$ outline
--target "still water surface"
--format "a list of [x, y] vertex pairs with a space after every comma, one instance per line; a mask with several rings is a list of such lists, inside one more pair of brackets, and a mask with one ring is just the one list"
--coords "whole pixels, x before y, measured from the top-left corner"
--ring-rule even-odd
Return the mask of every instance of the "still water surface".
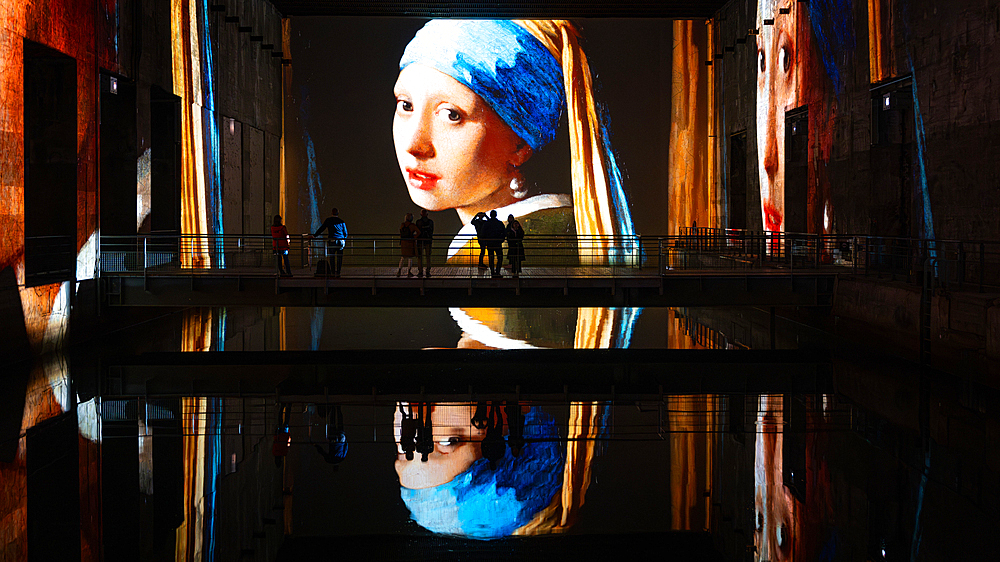
[[[120, 333], [119, 341], [15, 365], [4, 389], [12, 414], [4, 418], [0, 528], [6, 558], [77, 559], [267, 560], [364, 553], [377, 559], [549, 559], [565, 555], [594, 559], [663, 555], [664, 549], [690, 560], [988, 560], [997, 547], [998, 463], [996, 393], [865, 350], [845, 348], [825, 335], [786, 321], [771, 327], [769, 314], [755, 310], [660, 309], [488, 311], [425, 310], [200, 309], [170, 314]], [[472, 356], [472, 371], [499, 372], [487, 362], [517, 361], [518, 371], [490, 383], [448, 361], [413, 372], [427, 392], [347, 385], [337, 368], [337, 350], [370, 350], [370, 363], [406, 379], [408, 359], [416, 364], [426, 348], [502, 348], [540, 354], [534, 347], [578, 348], [559, 359], [565, 368], [498, 351]], [[598, 369], [599, 348], [634, 348], [628, 369]], [[282, 368], [280, 359], [315, 350], [321, 359], [312, 371]], [[272, 378], [258, 376], [261, 366], [239, 363], [267, 350]], [[600, 372], [586, 389], [574, 384], [589, 371]], [[178, 363], [178, 351], [207, 359]], [[673, 353], [701, 349], [700, 359]]]

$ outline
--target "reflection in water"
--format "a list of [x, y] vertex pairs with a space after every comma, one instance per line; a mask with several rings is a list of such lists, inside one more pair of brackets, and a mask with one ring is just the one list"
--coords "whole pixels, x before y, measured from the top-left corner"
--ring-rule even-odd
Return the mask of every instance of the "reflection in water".
[[[85, 364], [52, 355], [24, 370], [15, 446], [0, 463], [0, 545], [9, 558], [24, 559], [34, 550], [30, 519], [71, 511], [71, 518], [45, 531], [51, 536], [78, 537], [83, 561], [122, 551], [125, 559], [226, 560], [240, 557], [240, 544], [258, 544], [265, 560], [305, 535], [350, 542], [364, 536], [487, 539], [524, 535], [565, 535], [550, 540], [671, 530], [711, 533], [729, 559], [790, 560], [927, 559], [973, 559], [995, 543], [989, 486], [996, 473], [988, 464], [989, 439], [975, 428], [996, 426], [994, 413], [966, 408], [946, 381], [916, 392], [906, 368], [895, 374], [849, 364], [804, 364], [796, 375], [797, 395], [764, 372], [739, 380], [734, 393], [657, 392], [655, 385], [639, 398], [621, 394], [532, 394], [524, 388], [479, 397], [435, 388], [430, 394], [369, 394], [329, 376], [319, 383], [308, 376], [239, 396], [122, 395], [115, 365], [108, 368], [99, 386], [105, 394], [76, 405], [67, 366]], [[767, 338], [758, 316], [716, 315], [690, 310], [657, 316], [666, 320], [664, 340], [676, 347], [741, 347]], [[278, 337], [240, 338], [236, 331], [275, 320], [234, 310], [193, 309], [176, 316], [182, 337], [172, 342], [200, 358], [230, 343], [257, 341], [273, 346]], [[536, 320], [461, 310], [493, 332], [528, 343], [539, 343]], [[548, 315], [561, 328], [548, 342], [576, 340], [579, 311]], [[733, 378], [726, 365], [705, 365], [705, 377]], [[162, 382], [186, 367], [152, 367]], [[619, 318], [600, 314], [593, 326], [621, 326]], [[275, 466], [276, 427], [287, 445]], [[832, 369], [834, 386], [814, 370]], [[488, 550], [507, 543], [476, 541]], [[550, 374], [526, 371], [524, 381]], [[601, 336], [591, 341], [613, 343], [616, 336]], [[674, 372], [658, 380], [667, 388]], [[76, 446], [65, 441], [67, 427]], [[834, 387], [850, 395], [826, 393]]]
[[783, 446], [784, 430], [782, 412], [783, 397], [779, 395], [765, 395], [760, 397], [756, 424], [754, 476], [755, 489], [754, 500], [756, 519], [755, 544], [757, 548], [757, 560], [790, 560], [793, 541], [791, 534], [796, 518], [795, 504], [790, 489], [784, 485], [783, 470]]
[[[554, 417], [540, 407], [508, 402], [484, 402], [474, 405], [470, 403], [398, 404], [394, 426], [397, 445], [396, 470], [400, 480], [402, 497], [414, 520], [423, 527], [437, 533], [485, 539], [514, 535], [535, 535], [565, 532], [572, 526], [590, 484], [591, 467], [599, 440], [604, 438], [607, 427], [607, 409], [603, 404], [574, 402], [569, 405], [569, 421], [564, 439]], [[430, 447], [422, 451], [421, 444], [431, 440]]]
[[16, 435], [3, 435], [3, 440], [16, 439], [16, 448], [6, 441], [3, 448], [13, 453], [13, 457], [0, 459], [0, 552], [18, 560], [26, 559], [27, 548], [28, 472], [27, 468], [28, 444], [27, 433], [40, 424], [55, 419], [71, 408], [70, 382], [66, 358], [60, 353], [52, 353], [39, 358], [30, 366], [23, 364], [5, 365], [5, 371], [2, 376], [12, 378], [27, 376], [27, 385], [19, 388], [24, 391], [23, 402], [17, 397], [4, 397], [6, 403], [24, 404], [20, 421]]
[[666, 407], [668, 413], [671, 460], [670, 477], [671, 503], [671, 522], [673, 530], [706, 531], [710, 529], [710, 496], [704, 492], [711, 490], [712, 484], [715, 440], [717, 399], [714, 395], [686, 395], [665, 397]]
[[61, 353], [51, 353], [40, 358], [35, 363], [29, 379], [22, 426], [23, 430], [34, 426], [46, 420], [51, 419], [71, 409], [71, 387], [66, 357]]
[[[176, 529], [175, 558], [179, 561], [202, 559], [204, 547], [204, 529], [213, 529], [211, 524], [206, 525], [206, 519], [211, 519], [211, 511], [206, 515], [206, 504], [211, 508], [212, 502], [205, 500], [211, 495], [205, 493], [206, 482], [211, 489], [214, 480], [206, 481], [206, 446], [210, 447], [207, 441], [214, 418], [209, 411], [208, 398], [192, 398], [181, 399], [181, 415], [183, 462], [183, 523]], [[212, 349], [213, 335], [212, 326], [213, 310], [206, 307], [186, 310], [182, 326], [181, 351], [192, 352], [206, 352]], [[209, 469], [216, 467], [214, 462]]]
[[184, 511], [183, 521], [176, 531], [176, 561], [201, 560], [203, 552], [203, 530], [205, 526], [205, 474], [207, 419], [207, 400], [203, 398], [182, 398], [183, 458], [184, 473], [183, 494]]
[[468, 309], [452, 308], [448, 310], [463, 333], [457, 347], [464, 348], [521, 349], [546, 348], [602, 349], [609, 348], [629, 348], [634, 324], [643, 309], [634, 307], [616, 308], [583, 307], [578, 309], [496, 308]]

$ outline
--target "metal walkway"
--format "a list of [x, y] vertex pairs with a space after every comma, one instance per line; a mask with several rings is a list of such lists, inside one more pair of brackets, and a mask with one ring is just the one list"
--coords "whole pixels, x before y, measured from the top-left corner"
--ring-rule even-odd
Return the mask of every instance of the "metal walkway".
[[457, 253], [434, 240], [430, 277], [398, 275], [399, 240], [392, 236], [350, 236], [344, 250], [344, 265], [340, 276], [316, 276], [329, 261], [325, 241], [304, 236], [292, 237], [288, 254], [292, 276], [279, 276], [270, 236], [213, 236], [143, 235], [101, 238], [100, 278], [103, 303], [112, 306], [241, 306], [448, 307], [830, 306], [837, 277], [844, 274], [874, 274], [918, 283], [929, 266], [937, 284], [978, 285], [981, 292], [1000, 269], [1000, 244], [874, 237], [757, 232], [699, 228], [685, 229], [681, 236], [631, 237], [533, 237], [525, 240], [527, 260], [520, 276], [491, 277], [488, 269], [478, 267], [478, 246], [466, 245]]
[[340, 277], [280, 277], [211, 272], [182, 275], [105, 276], [101, 279], [108, 304], [130, 306], [221, 306], [448, 307], [575, 307], [756, 305], [761, 306], [829, 306], [837, 270], [756, 271], [726, 272], [708, 270], [675, 272], [660, 276], [654, 271], [635, 270], [629, 275], [595, 275], [592, 270], [586, 275], [534, 276], [531, 268], [525, 267], [522, 276], [497, 278], [482, 276], [445, 275], [432, 271], [432, 278], [355, 275], [346, 267]]

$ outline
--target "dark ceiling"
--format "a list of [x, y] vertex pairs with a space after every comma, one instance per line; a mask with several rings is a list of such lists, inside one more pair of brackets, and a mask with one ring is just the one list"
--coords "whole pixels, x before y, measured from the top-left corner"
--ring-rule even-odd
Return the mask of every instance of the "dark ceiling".
[[729, 0], [697, 0], [633, 1], [581, 0], [557, 2], [521, 1], [471, 2], [434, 2], [371, 0], [270, 0], [284, 16], [373, 16], [428, 17], [503, 18], [571, 18], [594, 17], [646, 17], [688, 19], [709, 18]]

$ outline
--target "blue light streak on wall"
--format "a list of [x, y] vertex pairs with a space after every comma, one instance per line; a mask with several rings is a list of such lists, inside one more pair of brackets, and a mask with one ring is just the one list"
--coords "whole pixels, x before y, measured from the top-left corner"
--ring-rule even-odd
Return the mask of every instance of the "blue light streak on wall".
[[[914, 118], [914, 127], [917, 144], [917, 156], [916, 179], [920, 188], [923, 211], [923, 238], [933, 240], [935, 235], [931, 205], [929, 195], [925, 157], [926, 151], [926, 136], [922, 113], [920, 107], [912, 54], [908, 49], [906, 53], [908, 65], [911, 77], [911, 84]], [[911, 21], [908, 2], [903, 2], [901, 6], [902, 16], [899, 21], [906, 22]], [[912, 34], [909, 26], [904, 23], [903, 34], [907, 45], [912, 45]], [[936, 252], [932, 243], [929, 249], [929, 255], [932, 259], [936, 257]], [[935, 274], [938, 268], [935, 263]]]
[[617, 309], [616, 313], [621, 314], [621, 320], [618, 325], [618, 332], [616, 335], [615, 347], [620, 348], [629, 348], [635, 322], [644, 309], [640, 307], [624, 307], [626, 308]]
[[119, 2], [115, 2], [115, 14], [114, 12], [115, 25], [114, 41], [115, 49], [115, 58], [118, 62], [119, 52], [119, 36], [121, 35], [120, 10]]
[[322, 223], [319, 212], [319, 201], [322, 190], [322, 184], [317, 165], [314, 144], [308, 131], [308, 124], [310, 115], [309, 96], [307, 90], [302, 88], [302, 102], [300, 106], [303, 126], [303, 136], [306, 148], [307, 160], [306, 180], [308, 188], [308, 207], [310, 215], [310, 232], [317, 230]]
[[[613, 220], [616, 235], [628, 237], [636, 235], [623, 185], [622, 179], [623, 175], [615, 154], [611, 146], [610, 134], [607, 126], [609, 119], [606, 108], [601, 106], [602, 117], [601, 121], [603, 148], [607, 162], [607, 173], [612, 204], [614, 211]], [[626, 248], [613, 248], [612, 253], [615, 257], [622, 258], [634, 255], [638, 249], [630, 246]]]
[[810, 0], [807, 5], [810, 22], [813, 32], [820, 50], [821, 59], [834, 88], [835, 95], [839, 97], [844, 88], [844, 82], [835, 58], [838, 54], [855, 52], [855, 43], [852, 4], [851, 0]]
[[222, 308], [218, 310], [218, 322], [216, 326], [216, 334], [214, 340], [213, 340], [215, 351], [224, 351], [226, 331], [227, 308]]
[[[912, 91], [915, 129], [917, 144], [917, 180], [921, 189], [923, 213], [923, 237], [927, 239], [935, 239], [935, 234], [927, 181], [925, 158], [926, 146], [925, 130], [917, 92], [916, 80], [912, 80]], [[931, 257], [935, 256], [934, 248], [931, 248]]]
[[[213, 57], [209, 25], [209, 9], [208, 0], [203, 0], [200, 18], [202, 30], [201, 36], [204, 67], [203, 71], [204, 81], [204, 103], [209, 115], [205, 122], [206, 133], [208, 137], [206, 155], [208, 159], [207, 173], [208, 173], [207, 183], [209, 191], [208, 199], [210, 230], [211, 234], [220, 235], [224, 234], [222, 218], [223, 212], [220, 159], [220, 143], [217, 120], [218, 116], [215, 111], [214, 102], [215, 97], [213, 76], [215, 67]], [[223, 242], [220, 236], [216, 238], [214, 255], [217, 267], [225, 267], [225, 256]]]
[[206, 416], [206, 432], [211, 427], [211, 433], [206, 436], [206, 449], [211, 449], [205, 453], [208, 464], [206, 472], [205, 493], [206, 506], [205, 511], [205, 562], [213, 562], [216, 545], [215, 520], [217, 509], [217, 485], [221, 470], [222, 426], [222, 415], [223, 403], [221, 398], [213, 398], [208, 400]]

